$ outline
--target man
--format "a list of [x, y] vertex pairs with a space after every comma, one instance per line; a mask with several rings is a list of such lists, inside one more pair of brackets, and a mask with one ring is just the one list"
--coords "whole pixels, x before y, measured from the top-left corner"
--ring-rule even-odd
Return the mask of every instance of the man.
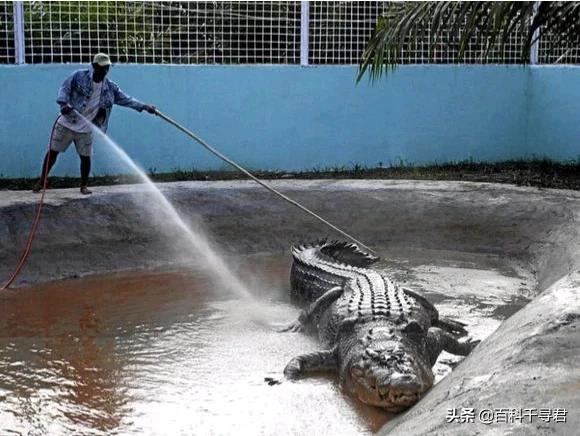
[[80, 166], [81, 181], [80, 192], [85, 195], [93, 193], [88, 189], [88, 179], [91, 166], [92, 146], [93, 138], [90, 123], [86, 122], [79, 114], [91, 121], [102, 130], [106, 131], [113, 104], [129, 107], [140, 112], [144, 110], [154, 115], [156, 111], [155, 106], [145, 104], [123, 93], [117, 84], [106, 78], [111, 64], [110, 57], [102, 52], [95, 55], [90, 69], [76, 71], [65, 80], [58, 93], [57, 102], [60, 106], [60, 114], [55, 123], [50, 140], [50, 148], [45, 157], [39, 182], [34, 188], [33, 192], [40, 192], [45, 183], [43, 177], [47, 177], [56, 160], [59, 153], [65, 151], [73, 141], [81, 161]]

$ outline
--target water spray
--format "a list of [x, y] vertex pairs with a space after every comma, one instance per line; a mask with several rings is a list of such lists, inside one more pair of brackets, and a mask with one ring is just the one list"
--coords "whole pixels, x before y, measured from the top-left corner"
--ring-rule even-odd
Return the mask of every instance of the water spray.
[[[374, 250], [296, 201], [277, 190], [267, 183], [259, 179], [237, 163], [220, 152], [194, 133], [156, 109], [155, 114], [167, 122], [183, 132], [219, 158], [237, 169], [274, 194], [310, 215], [337, 232], [372, 253], [377, 254]], [[16, 267], [8, 280], [1, 286], [0, 290], [6, 290], [13, 283], [27, 261], [37, 229], [41, 214], [48, 180], [47, 174], [43, 174], [42, 192], [32, 226], [23, 251]], [[210, 255], [205, 259], [221, 270], [227, 272], [226, 276], [242, 296], [248, 298], [250, 294], [240, 282], [229, 271], [218, 256], [210, 249], [207, 241], [194, 237], [196, 248], [205, 248]], [[136, 170], [143, 180], [155, 188], [155, 186], [142, 171], [134, 163], [121, 148], [116, 145], [101, 131], [79, 113], [75, 111], [78, 115], [92, 126], [94, 131], [108, 141], [119, 156], [129, 163], [132, 168]], [[159, 194], [164, 203], [175, 214], [178, 225], [188, 232], [193, 237], [190, 230], [181, 219], [175, 210], [159, 190], [153, 190]], [[51, 139], [58, 120], [57, 118], [51, 132]], [[49, 141], [49, 150], [51, 141]]]
[[305, 212], [352, 241], [374, 254], [378, 254], [375, 251], [336, 226], [315, 213], [301, 204], [282, 193], [277, 190], [269, 184], [259, 179], [234, 161], [226, 156], [210, 145], [200, 137], [163, 113], [156, 109], [155, 114], [167, 122], [183, 132], [219, 158], [237, 169], [268, 190], [274, 194]]
[[125, 151], [100, 129], [79, 113], [79, 115], [82, 119], [91, 126], [93, 133], [106, 143], [119, 158], [135, 172], [138, 176], [151, 190], [158, 202], [163, 205], [162, 210], [167, 218], [173, 222], [176, 226], [182, 230], [185, 238], [202, 258], [207, 266], [217, 273], [216, 276], [223, 286], [235, 292], [238, 296], [247, 300], [253, 300], [250, 291], [245, 287], [241, 281], [228, 267], [223, 260], [214, 249], [208, 239], [201, 232], [196, 232], [188, 226], [181, 216], [172, 204], [155, 184], [135, 162], [129, 157]]

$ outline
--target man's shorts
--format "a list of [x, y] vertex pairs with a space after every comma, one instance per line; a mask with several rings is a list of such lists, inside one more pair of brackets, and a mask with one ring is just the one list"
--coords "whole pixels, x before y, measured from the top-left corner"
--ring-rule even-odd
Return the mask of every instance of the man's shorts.
[[83, 133], [76, 132], [59, 124], [56, 124], [51, 136], [50, 149], [58, 152], [62, 152], [66, 151], [70, 144], [74, 142], [77, 152], [81, 156], [85, 156], [90, 157], [92, 154], [92, 142], [93, 140], [91, 132]]

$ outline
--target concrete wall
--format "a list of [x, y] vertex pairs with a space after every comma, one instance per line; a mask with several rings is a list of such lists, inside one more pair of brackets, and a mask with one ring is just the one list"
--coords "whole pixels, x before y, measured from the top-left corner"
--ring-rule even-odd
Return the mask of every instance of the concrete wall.
[[[356, 67], [237, 66], [229, 67], [116, 65], [110, 75], [128, 93], [146, 102], [156, 104], [161, 110], [195, 131], [217, 148], [251, 169], [296, 170], [360, 164], [369, 166], [469, 159], [493, 161], [537, 155], [560, 159], [577, 158], [580, 153], [580, 124], [575, 121], [580, 110], [580, 68], [527, 68], [516, 66], [404, 66], [374, 85], [365, 83], [355, 86]], [[58, 106], [54, 102], [58, 87], [67, 75], [81, 66], [76, 65], [0, 66], [0, 153], [0, 177], [36, 176]], [[226, 166], [172, 127], [153, 117], [118, 107], [114, 112], [109, 133], [143, 168], [164, 171], [176, 169], [222, 169]], [[101, 143], [97, 144], [93, 173], [102, 174], [124, 171]], [[60, 159], [54, 174], [77, 175], [78, 158], [70, 151]]]
[[528, 150], [530, 154], [542, 155], [546, 154], [555, 159], [580, 159], [580, 67], [561, 67], [557, 68], [545, 67], [537, 67], [532, 70], [530, 85], [530, 101], [528, 117]]

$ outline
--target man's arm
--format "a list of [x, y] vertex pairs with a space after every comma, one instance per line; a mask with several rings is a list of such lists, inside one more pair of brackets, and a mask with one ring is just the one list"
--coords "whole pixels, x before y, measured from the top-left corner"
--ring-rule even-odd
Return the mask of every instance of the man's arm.
[[67, 115], [71, 113], [73, 109], [71, 102], [71, 92], [73, 84], [77, 74], [77, 71], [69, 76], [65, 80], [59, 89], [56, 102], [60, 105], [60, 111], [62, 115]]
[[56, 102], [61, 106], [66, 105], [70, 105], [71, 92], [73, 80], [74, 80], [76, 72], [67, 77], [59, 89]]
[[155, 107], [150, 105], [145, 104], [138, 100], [124, 93], [115, 82], [111, 82], [112, 87], [114, 96], [114, 103], [118, 105], [127, 107], [131, 108], [140, 112], [146, 110], [151, 113], [155, 113]]

